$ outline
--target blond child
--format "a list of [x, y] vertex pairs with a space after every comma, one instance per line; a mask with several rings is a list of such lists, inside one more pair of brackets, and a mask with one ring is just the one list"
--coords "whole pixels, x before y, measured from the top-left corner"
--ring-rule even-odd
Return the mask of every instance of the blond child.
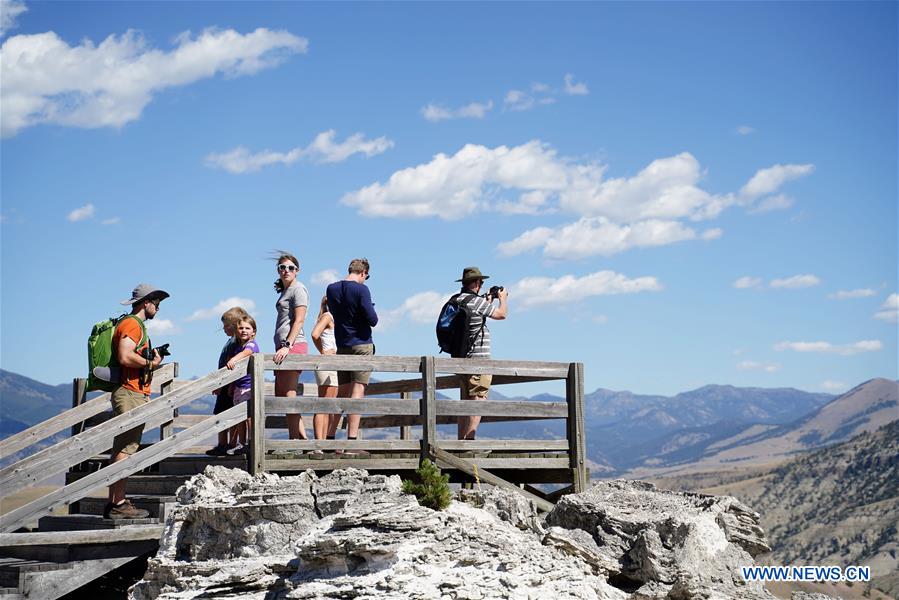
[[[234, 369], [237, 363], [260, 351], [259, 347], [255, 340], [257, 327], [255, 320], [248, 315], [238, 322], [236, 329], [236, 339], [239, 349], [226, 363], [227, 369]], [[228, 451], [228, 455], [242, 455], [247, 454], [247, 448], [248, 432], [251, 426], [251, 419], [232, 427], [231, 447]], [[232, 384], [233, 405], [235, 406], [248, 400], [252, 392], [252, 374], [248, 373]]]
[[[236, 346], [237, 342], [235, 338], [238, 322], [250, 316], [242, 307], [233, 307], [223, 313], [221, 319], [224, 333], [228, 336], [228, 340], [221, 350], [218, 361], [218, 369], [224, 368], [229, 358], [237, 352]], [[234, 406], [230, 385], [213, 391], [216, 396], [216, 401], [213, 413], [217, 415]], [[230, 446], [229, 439], [229, 429], [219, 432], [217, 446], [205, 452], [210, 456], [225, 456]]]

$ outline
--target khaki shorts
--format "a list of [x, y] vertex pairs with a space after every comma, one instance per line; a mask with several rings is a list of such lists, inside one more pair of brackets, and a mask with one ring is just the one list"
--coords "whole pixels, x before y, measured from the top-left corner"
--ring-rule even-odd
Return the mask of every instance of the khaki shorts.
[[[357, 383], [368, 385], [370, 378], [370, 371], [338, 371], [338, 384]], [[373, 356], [375, 352], [374, 344], [363, 344], [345, 348], [337, 348], [337, 355], [352, 355]]]
[[[111, 402], [114, 416], [118, 416], [146, 404], [149, 400], [149, 396], [128, 389], [120, 385], [112, 393]], [[115, 437], [112, 446], [111, 456], [121, 453], [131, 455], [138, 451], [144, 426], [140, 425]]]
[[472, 375], [460, 375], [460, 397], [463, 399], [486, 399], [492, 380], [492, 375], [488, 374], [476, 374]]
[[318, 386], [329, 386], [338, 387], [338, 375], [337, 371], [315, 371], [315, 377]]

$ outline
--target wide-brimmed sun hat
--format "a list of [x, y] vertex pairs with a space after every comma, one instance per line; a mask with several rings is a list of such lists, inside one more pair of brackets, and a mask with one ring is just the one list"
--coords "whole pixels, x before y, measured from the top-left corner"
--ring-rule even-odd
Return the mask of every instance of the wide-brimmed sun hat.
[[478, 267], [466, 267], [463, 271], [462, 278], [454, 281], [459, 282], [466, 283], [470, 281], [478, 279], [483, 280], [490, 277], [486, 275], [483, 275]]
[[157, 297], [160, 299], [164, 299], [170, 296], [169, 293], [150, 284], [144, 283], [140, 283], [133, 289], [131, 298], [121, 301], [120, 304], [125, 305], [132, 305], [140, 302], [144, 300], [149, 296]]

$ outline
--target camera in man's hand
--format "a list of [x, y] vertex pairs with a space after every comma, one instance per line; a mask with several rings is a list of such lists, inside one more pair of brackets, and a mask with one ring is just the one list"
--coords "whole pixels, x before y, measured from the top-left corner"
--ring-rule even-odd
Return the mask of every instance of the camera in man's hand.
[[148, 347], [143, 350], [141, 354], [144, 359], [152, 362], [155, 358], [155, 353], [158, 353], [161, 359], [171, 355], [170, 351], [168, 349], [170, 344], [167, 343], [158, 347], [154, 349]]
[[504, 290], [504, 286], [492, 286], [489, 290], [487, 295], [489, 299], [498, 298], [499, 292]]

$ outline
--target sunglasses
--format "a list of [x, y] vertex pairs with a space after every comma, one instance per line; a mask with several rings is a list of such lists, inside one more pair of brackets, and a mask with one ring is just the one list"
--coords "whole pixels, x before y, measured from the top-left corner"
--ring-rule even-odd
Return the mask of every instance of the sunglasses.
[[162, 300], [160, 299], [155, 299], [151, 300], [148, 300], [148, 303], [149, 302], [155, 306], [158, 309]]
[[298, 267], [297, 267], [293, 265], [283, 264], [279, 264], [277, 268], [279, 272], [280, 271], [286, 271], [293, 272], [298, 271]]
[[366, 281], [370, 278], [370, 274], [366, 273], [364, 278]]

